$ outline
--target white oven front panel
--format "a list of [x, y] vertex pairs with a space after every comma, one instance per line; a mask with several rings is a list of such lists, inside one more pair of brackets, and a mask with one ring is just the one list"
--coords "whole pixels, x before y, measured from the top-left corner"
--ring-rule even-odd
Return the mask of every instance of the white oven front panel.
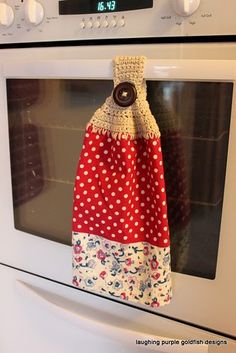
[[[12, 0], [8, 0], [0, 5], [0, 43], [18, 43], [52, 41], [83, 40], [94, 39], [111, 39], [155, 37], [174, 37], [197, 36], [228, 35], [234, 35], [236, 31], [235, 19], [236, 3], [234, 0], [229, 0], [225, 2], [213, 0], [196, 0], [192, 1], [166, 0], [153, 0], [153, 8], [139, 10], [116, 12], [102, 12], [87, 14], [83, 14], [63, 15], [59, 14], [59, 0], [48, 1], [44, 0], [37, 1], [33, 0], [18, 1]], [[191, 9], [191, 3], [196, 5]], [[73, 2], [74, 1], [68, 0], [67, 3]], [[99, 2], [103, 4], [108, 2]]]

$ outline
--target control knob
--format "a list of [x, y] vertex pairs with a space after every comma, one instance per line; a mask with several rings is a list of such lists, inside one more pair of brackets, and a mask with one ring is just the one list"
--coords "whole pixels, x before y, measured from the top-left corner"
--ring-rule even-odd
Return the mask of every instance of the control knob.
[[193, 14], [198, 8], [200, 4], [200, 0], [171, 0], [173, 8], [176, 13], [181, 16], [189, 16]]
[[12, 7], [5, 3], [0, 3], [0, 25], [7, 27], [11, 26], [14, 21], [14, 12], [12, 8]]
[[27, 0], [27, 2], [25, 8], [25, 15], [28, 22], [36, 26], [40, 24], [43, 20], [44, 16], [44, 9], [41, 3], [35, 0]]

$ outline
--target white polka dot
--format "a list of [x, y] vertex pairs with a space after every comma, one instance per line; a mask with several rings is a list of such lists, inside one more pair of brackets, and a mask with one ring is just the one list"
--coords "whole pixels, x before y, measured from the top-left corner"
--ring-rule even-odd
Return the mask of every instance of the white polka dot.
[[122, 233], [122, 230], [118, 230], [118, 233]]
[[102, 170], [102, 174], [106, 174], [108, 172], [105, 170], [106, 169]]
[[89, 144], [90, 146], [93, 142], [91, 139], [89, 142]]
[[94, 197], [97, 198], [100, 196], [97, 194], [95, 194]]
[[145, 177], [142, 177], [141, 180], [142, 181], [144, 182], [146, 180]]
[[80, 206], [83, 207], [84, 205], [84, 203], [80, 203]]
[[146, 169], [146, 165], [142, 165], [142, 169]]
[[101, 147], [105, 146], [104, 145], [104, 143], [102, 142], [98, 145]]
[[153, 158], [154, 159], [156, 160], [158, 157], [157, 155], [154, 155]]
[[157, 145], [157, 141], [153, 141], [153, 145], [156, 146]]
[[160, 166], [163, 164], [161, 160], [159, 163]]
[[113, 140], [110, 138], [108, 138], [107, 141], [110, 142]]
[[116, 210], [115, 215], [117, 215], [118, 217], [119, 213], [118, 210], [117, 212]]
[[88, 197], [87, 202], [91, 202], [91, 198], [89, 198]]
[[141, 194], [145, 194], [145, 190], [141, 190]]
[[85, 136], [88, 137], [90, 136], [89, 133], [86, 133]]
[[111, 220], [112, 220], [112, 216], [108, 216], [108, 219]]
[[111, 237], [114, 238], [117, 236], [114, 234], [112, 234]]
[[125, 225], [126, 230], [129, 226], [128, 224], [125, 224]]
[[95, 186], [93, 186], [92, 185], [91, 190], [95, 190]]
[[91, 158], [90, 160], [89, 158], [88, 163], [91, 164], [92, 162]]
[[[131, 216], [130, 218], [131, 222], [133, 220], [133, 216]], [[127, 213], [127, 215], [128, 217], [130, 213]]]
[[106, 233], [102, 230], [100, 231], [102, 235], [103, 234]]
[[88, 171], [84, 171], [84, 175], [88, 175]]
[[126, 236], [124, 236], [123, 239], [126, 240], [129, 238]]
[[125, 178], [125, 174], [122, 174], [121, 177], [123, 180]]
[[142, 228], [141, 226], [140, 231], [143, 232], [144, 230], [143, 226]]
[[107, 213], [107, 210], [105, 209], [102, 210], [103, 213]]
[[100, 158], [100, 155], [96, 155], [95, 158], [98, 159]]
[[113, 209], [114, 206], [111, 204], [109, 206], [110, 209]]
[[163, 205], [165, 206], [166, 205], [166, 201], [163, 201], [162, 204]]
[[164, 177], [162, 173], [160, 176], [160, 179], [163, 179]]
[[126, 150], [125, 148], [124, 148], [122, 148], [122, 152], [124, 152], [125, 154]]
[[101, 223], [103, 224], [107, 223], [103, 220], [101, 220]]
[[89, 220], [94, 221], [94, 218], [92, 217], [89, 218], [91, 219]]
[[77, 228], [80, 229], [83, 227], [80, 225], [78, 225]]
[[93, 231], [94, 228], [93, 227], [89, 227], [89, 230]]
[[104, 150], [104, 154], [108, 154], [108, 150]]
[[124, 194], [124, 198], [128, 198], [128, 194]]
[[84, 183], [80, 183], [80, 187], [84, 187]]
[[123, 190], [122, 187], [119, 187], [118, 190], [121, 191]]
[[120, 222], [123, 223], [124, 221], [123, 217], [122, 219], [121, 217]]
[[97, 208], [93, 205], [92, 207], [91, 205], [91, 209], [94, 210]]
[[138, 238], [138, 234], [135, 234], [134, 237], [137, 238]]
[[166, 226], [162, 229], [165, 231], [169, 230], [168, 229]]
[[113, 223], [113, 226], [116, 227], [117, 227], [117, 223]]
[[163, 214], [163, 218], [166, 219], [167, 217], [167, 215], [165, 214]]
[[98, 135], [96, 135], [96, 139], [99, 139], [101, 137]]
[[98, 204], [100, 207], [102, 205], [102, 201], [99, 201]]
[[98, 229], [99, 225], [99, 224], [95, 224], [95, 225]]
[[120, 204], [121, 202], [118, 198], [116, 201], [117, 204]]
[[157, 167], [156, 169], [155, 167], [154, 172], [157, 173], [158, 171]]
[[76, 218], [73, 218], [73, 222], [76, 222]]
[[81, 163], [80, 168], [83, 169], [84, 167], [83, 163], [82, 165]]
[[164, 241], [164, 243], [168, 243], [168, 239], [164, 239], [163, 243]]
[[86, 212], [84, 213], [89, 214], [89, 211], [87, 210], [84, 211]]
[[162, 187], [161, 192], [165, 192], [165, 189], [163, 188]]
[[133, 231], [133, 229], [129, 229], [129, 233], [132, 233]]
[[76, 199], [79, 199], [80, 197], [80, 195], [76, 195]]
[[138, 226], [139, 223], [137, 222], [133, 223], [136, 225], [134, 226]]
[[116, 194], [115, 192], [112, 192], [111, 195], [112, 196], [114, 197]]
[[128, 181], [127, 180], [126, 185], [129, 186], [130, 182]]
[[[136, 197], [135, 200], [138, 201], [139, 199], [139, 197]], [[133, 191], [132, 196], [134, 193]]]
[[146, 222], [146, 225], [149, 226], [151, 224], [148, 222]]
[[109, 226], [107, 226], [107, 230], [111, 230], [111, 227]]
[[130, 159], [133, 157], [130, 155], [128, 155], [127, 158]]
[[135, 209], [135, 212], [136, 214], [140, 212], [139, 211], [138, 209]]
[[146, 238], [149, 238], [149, 234], [146, 234]]
[[99, 212], [98, 214], [97, 212], [96, 217], [98, 217], [99, 219], [100, 215]]
[[115, 178], [114, 183], [118, 183], [118, 180], [116, 179]]
[[122, 210], [125, 211], [126, 209], [125, 205], [124, 207], [123, 205]]
[[141, 215], [140, 218], [143, 219], [146, 217], [143, 215]]
[[108, 184], [107, 187], [109, 190], [111, 188], [111, 184]]
[[155, 241], [157, 241], [157, 238], [155, 237], [152, 239]]
[[91, 150], [94, 152], [96, 150], [95, 146], [94, 148], [93, 146]]
[[162, 235], [159, 231], [158, 236], [159, 237], [163, 236]]
[[89, 223], [86, 219], [84, 222], [84, 224], [88, 224]]

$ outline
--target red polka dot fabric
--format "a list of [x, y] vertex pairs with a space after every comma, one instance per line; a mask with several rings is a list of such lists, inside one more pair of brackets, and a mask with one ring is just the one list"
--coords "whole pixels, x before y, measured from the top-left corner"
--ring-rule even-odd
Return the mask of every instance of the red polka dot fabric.
[[115, 139], [106, 135], [92, 132], [92, 126], [87, 129], [79, 162], [75, 184], [73, 219], [73, 231], [98, 235], [111, 240], [123, 243], [148, 242], [159, 247], [169, 247], [169, 234], [164, 176], [160, 138], [146, 139], [140, 138], [135, 140], [127, 139]]

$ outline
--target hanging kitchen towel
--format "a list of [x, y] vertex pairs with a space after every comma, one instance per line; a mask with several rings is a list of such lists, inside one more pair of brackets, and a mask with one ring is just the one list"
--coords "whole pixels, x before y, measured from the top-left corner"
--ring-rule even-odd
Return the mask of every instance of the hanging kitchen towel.
[[73, 284], [83, 289], [155, 307], [168, 304], [171, 296], [170, 259], [170, 248], [164, 175], [159, 129], [149, 107], [146, 97], [146, 83], [144, 79], [145, 57], [116, 57], [114, 64], [114, 91], [101, 108], [97, 110], [87, 126], [83, 146], [78, 165], [75, 183], [73, 211], [73, 232], [72, 236], [73, 250]]

